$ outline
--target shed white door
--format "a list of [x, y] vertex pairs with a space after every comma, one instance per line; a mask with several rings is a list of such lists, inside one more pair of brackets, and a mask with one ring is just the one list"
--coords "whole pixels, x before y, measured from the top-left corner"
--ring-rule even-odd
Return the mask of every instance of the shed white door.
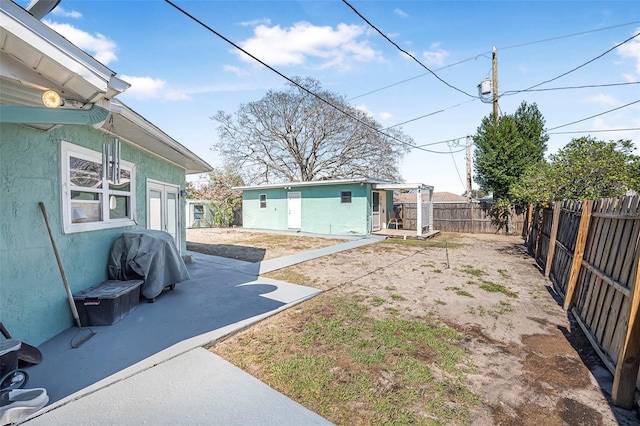
[[380, 205], [381, 198], [380, 197], [380, 193], [375, 190], [372, 194], [372, 230], [377, 231], [381, 229], [381, 219], [380, 214], [381, 210]]
[[293, 229], [301, 229], [301, 192], [287, 192], [288, 200], [288, 228]]
[[179, 187], [157, 182], [147, 181], [147, 228], [151, 229], [164, 231], [168, 233], [172, 236], [179, 250], [181, 245], [178, 243], [179, 225]]

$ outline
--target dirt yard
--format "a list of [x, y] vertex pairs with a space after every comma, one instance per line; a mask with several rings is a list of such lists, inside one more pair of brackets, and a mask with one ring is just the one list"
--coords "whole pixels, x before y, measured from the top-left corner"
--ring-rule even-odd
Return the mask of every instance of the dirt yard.
[[[462, 422], [483, 425], [639, 425], [637, 412], [618, 409], [610, 403], [611, 376], [602, 364], [577, 324], [559, 305], [551, 283], [545, 279], [518, 236], [453, 234], [444, 234], [425, 243], [411, 240], [390, 240], [325, 257], [270, 273], [268, 277], [324, 289], [326, 294], [341, 294], [369, 301], [367, 315], [381, 318], [390, 317], [428, 320], [456, 329], [463, 337], [458, 343], [468, 354], [474, 367], [465, 374], [466, 386], [478, 399]], [[266, 259], [336, 243], [327, 239], [250, 233], [242, 231], [187, 230], [188, 249], [252, 261], [256, 261], [256, 246], [260, 257]], [[252, 327], [249, 332], [258, 335], [269, 327], [296, 328], [294, 317], [284, 312]], [[216, 345], [213, 350], [232, 361], [242, 343], [242, 332]], [[305, 310], [303, 302], [295, 310]]]

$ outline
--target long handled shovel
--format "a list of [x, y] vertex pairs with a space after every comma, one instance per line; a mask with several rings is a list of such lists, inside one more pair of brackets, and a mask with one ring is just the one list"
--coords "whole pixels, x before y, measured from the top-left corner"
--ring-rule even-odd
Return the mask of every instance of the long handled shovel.
[[[45, 206], [43, 202], [38, 202], [43, 215], [51, 242], [66, 292], [69, 304], [76, 324], [81, 331], [82, 329], [78, 312], [73, 298], [61, 260], [53, 235], [49, 222]], [[77, 343], [74, 344], [72, 338], [71, 345], [72, 348], [78, 348], [96, 334], [96, 333], [89, 329], [89, 334], [79, 339]]]

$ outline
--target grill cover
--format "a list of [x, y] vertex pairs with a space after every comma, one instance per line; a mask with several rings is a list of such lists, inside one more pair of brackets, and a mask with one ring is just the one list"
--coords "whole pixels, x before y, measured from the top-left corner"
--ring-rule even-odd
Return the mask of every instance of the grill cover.
[[124, 281], [139, 279], [144, 279], [141, 289], [141, 294], [148, 299], [155, 299], [163, 290], [167, 286], [189, 280], [190, 276], [185, 264], [176, 247], [171, 235], [163, 231], [151, 230], [143, 230], [132, 232], [124, 232], [113, 244], [108, 265], [108, 271], [109, 279]]

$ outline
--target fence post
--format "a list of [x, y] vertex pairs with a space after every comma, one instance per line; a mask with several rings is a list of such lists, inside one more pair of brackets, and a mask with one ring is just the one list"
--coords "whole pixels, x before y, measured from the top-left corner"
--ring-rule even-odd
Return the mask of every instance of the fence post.
[[528, 246], [529, 229], [530, 223], [531, 208], [531, 204], [529, 204], [526, 208], [524, 212], [524, 220], [522, 233], [522, 237], [525, 242], [525, 245]]
[[548, 278], [552, 264], [555, 248], [561, 210], [562, 202], [558, 201], [554, 203], [553, 211], [552, 226], [550, 237], [547, 257], [544, 274], [545, 277]]
[[636, 275], [634, 284], [626, 336], [622, 349], [618, 357], [612, 390], [612, 397], [614, 405], [627, 409], [632, 409], [634, 402], [636, 384], [640, 365], [640, 319], [638, 319], [640, 300], [640, 247], [637, 247]]
[[592, 206], [593, 202], [590, 200], [585, 200], [583, 204], [579, 228], [574, 251], [573, 260], [566, 292], [563, 309], [567, 311], [572, 303], [574, 293], [583, 257], [589, 226], [592, 210]]

